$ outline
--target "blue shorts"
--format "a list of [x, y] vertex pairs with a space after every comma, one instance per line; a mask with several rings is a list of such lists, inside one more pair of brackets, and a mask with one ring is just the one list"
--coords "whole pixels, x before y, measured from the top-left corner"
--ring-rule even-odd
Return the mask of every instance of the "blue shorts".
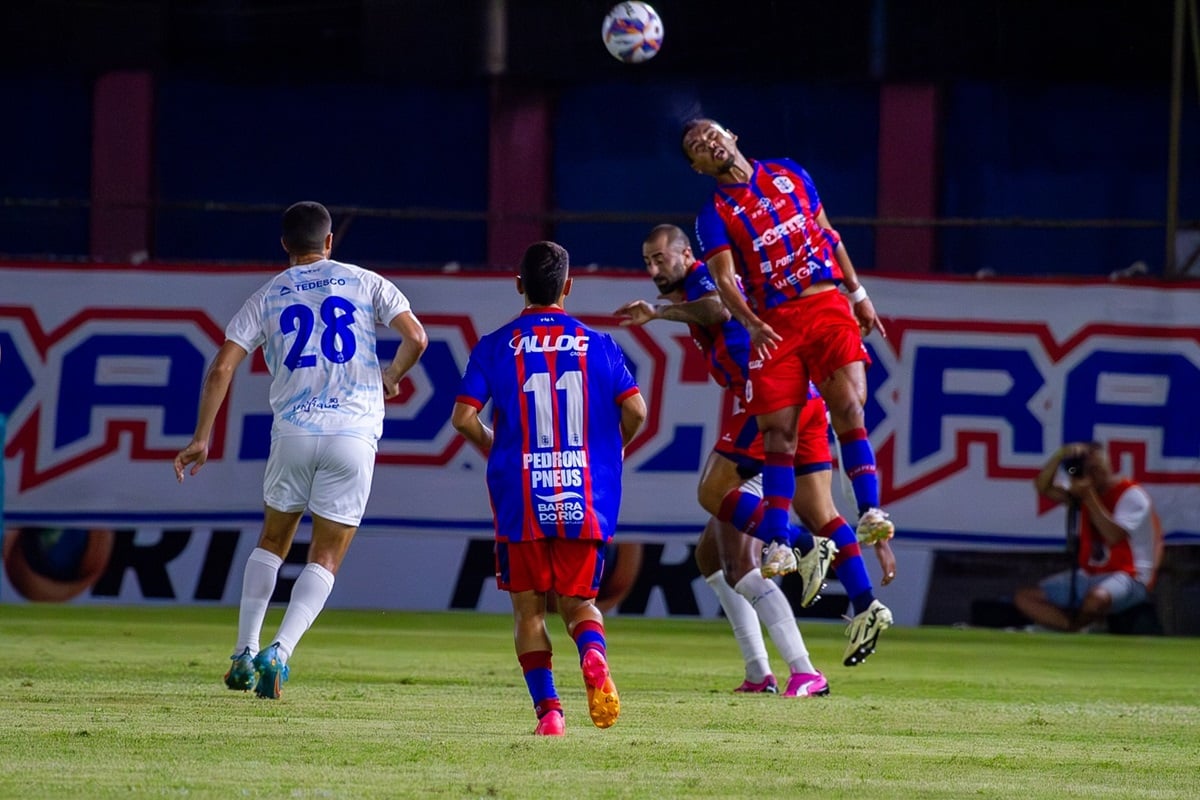
[[1049, 601], [1054, 605], [1065, 608], [1072, 605], [1078, 608], [1087, 592], [1094, 587], [1100, 587], [1110, 595], [1112, 602], [1110, 613], [1116, 613], [1126, 610], [1147, 600], [1147, 591], [1144, 585], [1127, 573], [1119, 572], [1090, 575], [1081, 569], [1076, 569], [1075, 603], [1070, 603], [1070, 584], [1071, 574], [1069, 570], [1054, 574], [1042, 580], [1039, 585]]

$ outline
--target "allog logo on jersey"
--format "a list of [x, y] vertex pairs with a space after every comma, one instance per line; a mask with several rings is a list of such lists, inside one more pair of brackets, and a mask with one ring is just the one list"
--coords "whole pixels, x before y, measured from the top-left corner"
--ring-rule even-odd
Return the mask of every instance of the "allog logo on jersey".
[[587, 352], [589, 339], [588, 335], [552, 334], [514, 336], [509, 345], [516, 355], [526, 352], [532, 353], [551, 352], [568, 352], [583, 353]]

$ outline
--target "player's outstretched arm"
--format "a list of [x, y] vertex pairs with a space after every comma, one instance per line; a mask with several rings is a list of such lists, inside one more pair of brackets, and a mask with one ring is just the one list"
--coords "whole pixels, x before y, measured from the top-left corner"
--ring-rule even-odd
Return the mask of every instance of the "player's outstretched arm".
[[191, 466], [190, 474], [195, 475], [206, 462], [209, 444], [217, 415], [231, 384], [234, 372], [248, 354], [246, 350], [236, 343], [227, 340], [218, 352], [206, 375], [201, 394], [198, 417], [192, 440], [174, 459], [174, 468], [177, 480], [182, 484], [187, 466]]
[[621, 318], [620, 326], [626, 327], [634, 325], [641, 326], [659, 317], [654, 306], [647, 302], [639, 299], [625, 304], [615, 311], [614, 315]]
[[722, 324], [730, 319], [730, 313], [716, 292], [690, 301], [668, 297], [672, 302], [653, 305], [643, 300], [637, 300], [626, 304], [613, 313], [622, 318], [621, 326], [644, 325], [650, 321], [658, 319], [690, 324], [707, 325]]

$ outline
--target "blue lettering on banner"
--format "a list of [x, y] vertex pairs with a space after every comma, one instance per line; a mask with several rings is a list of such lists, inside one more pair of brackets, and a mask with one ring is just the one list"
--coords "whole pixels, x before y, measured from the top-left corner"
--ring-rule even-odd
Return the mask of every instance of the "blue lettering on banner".
[[[888, 318], [889, 340], [872, 337], [865, 418], [878, 454], [882, 501], [932, 500], [957, 473], [969, 473], [968, 480], [1026, 481], [1060, 440], [1105, 440], [1126, 474], [1150, 486], [1187, 487], [1200, 480], [1200, 416], [1192, 411], [1193, 398], [1200, 396], [1200, 330], [1103, 322], [1082, 327], [1063, 339], [1042, 322]], [[43, 331], [33, 307], [0, 307], [0, 412], [8, 413], [9, 490], [19, 514], [65, 512], [29, 490], [79, 473], [83, 483], [101, 477], [85, 471], [140, 462], [166, 462], [190, 439], [208, 359], [221, 339], [222, 331], [204, 310], [175, 308], [83, 309]], [[718, 391], [703, 380], [691, 380], [660, 347], [668, 332], [623, 327], [607, 316], [580, 321], [611, 333], [627, 348], [627, 364], [638, 376], [651, 410], [647, 427], [626, 453], [628, 470], [651, 479], [629, 483], [642, 523], [671, 527], [676, 511], [651, 508], [644, 496], [697, 473], [714, 442], [719, 415], [700, 406]], [[385, 418], [377, 463], [404, 467], [472, 469], [475, 456], [459, 457], [464, 445], [449, 423], [467, 354], [476, 338], [473, 318], [462, 314], [427, 315], [430, 344]], [[271, 416], [265, 404], [267, 378], [259, 356], [223, 411], [214, 437], [213, 458], [261, 461], [269, 452]], [[524, 347], [573, 351], [582, 341], [555, 336], [522, 343]], [[167, 514], [180, 501], [148, 498], [144, 514]], [[400, 343], [394, 338], [377, 343], [380, 361], [389, 362]], [[679, 514], [690, 519], [695, 503], [680, 495]], [[67, 482], [52, 491], [74, 492], [76, 484]], [[20, 505], [31, 502], [45, 505], [32, 511]], [[695, 529], [692, 524], [678, 524], [679, 533]]]
[[873, 345], [869, 343], [864, 343], [872, 362], [867, 371], [867, 399], [864, 409], [865, 424], [868, 430], [873, 430], [887, 417], [887, 413], [876, 397], [876, 393], [880, 386], [886, 382], [891, 375], [886, 365], [880, 358]]
[[35, 383], [28, 368], [18, 356], [18, 351], [11, 336], [6, 332], [0, 331], [0, 404], [0, 414], [11, 415], [24, 398], [32, 391]]
[[[192, 432], [197, 414], [200, 389], [205, 367], [205, 356], [183, 336], [93, 335], [63, 356], [54, 441], [55, 447], [62, 447], [83, 439], [91, 433], [93, 410], [104, 407], [142, 407], [162, 410], [162, 434], [170, 436], [187, 436]], [[138, 383], [100, 382], [96, 379], [101, 359], [115, 356], [166, 361], [165, 382], [148, 385]]]
[[[942, 435], [945, 421], [950, 417], [1003, 420], [1012, 432], [1012, 445], [1015, 452], [1039, 453], [1043, 450], [1042, 425], [1028, 408], [1029, 401], [1045, 383], [1028, 352], [1014, 349], [921, 347], [916, 350], [913, 361], [913, 402], [911, 426], [911, 455], [915, 462], [943, 449]], [[997, 394], [986, 394], [948, 391], [945, 385], [947, 374], [957, 370], [999, 373], [1010, 381], [1007, 391]]]
[[[1200, 367], [1181, 355], [1166, 353], [1151, 354], [1107, 351], [1097, 351], [1085, 357], [1066, 377], [1064, 385], [1064, 408], [1070, 409], [1063, 422], [1064, 439], [1068, 441], [1088, 441], [1097, 437], [1093, 434], [1099, 427], [1109, 425], [1162, 430], [1162, 453], [1163, 457], [1200, 458], [1200, 417], [1191, 405], [1200, 394]], [[1144, 403], [1114, 403], [1101, 399], [1099, 389], [1101, 376], [1114, 374], [1158, 377], [1167, 385], [1165, 394], [1160, 403], [1148, 397]]]
[[674, 425], [672, 438], [651, 456], [645, 459], [637, 472], [695, 472], [706, 456], [703, 451], [704, 429], [703, 425]]
[[243, 416], [241, 437], [238, 453], [238, 459], [244, 461], [265, 461], [269, 455], [270, 436], [273, 423], [273, 414], [249, 413]]
[[[383, 438], [391, 440], [433, 442], [449, 424], [461, 378], [462, 371], [446, 341], [431, 338], [418, 364], [428, 377], [432, 394], [415, 414], [405, 419], [384, 419]], [[399, 340], [379, 341], [378, 353], [382, 363], [390, 362], [399, 346]]]
[[[882, 418], [875, 436], [882, 502], [893, 503], [920, 494], [967, 470], [997, 480], [1026, 480], [1036, 475], [1047, 453], [1063, 441], [1099, 440], [1105, 442], [1123, 473], [1147, 485], [1181, 486], [1200, 480], [1200, 419], [1189, 407], [1200, 388], [1200, 331], [1189, 328], [1162, 328], [1104, 323], [1086, 326], [1060, 342], [1044, 325], [1021, 322], [888, 319], [890, 348], [883, 349], [868, 376], [870, 395], [877, 395], [888, 415], [903, 413], [904, 418]], [[872, 373], [885, 364], [892, 375], [879, 377]], [[969, 451], [980, 446], [982, 460]]]
[[4, 348], [0, 371], [0, 405], [10, 415], [6, 456], [21, 459], [16, 486], [18, 495], [122, 451], [122, 440], [127, 441], [127, 458], [134, 461], [160, 460], [175, 452], [175, 441], [188, 440], [194, 425], [205, 368], [205, 346], [220, 341], [221, 331], [203, 312], [192, 309], [84, 308], [57, 327], [45, 331], [32, 307], [0, 307], [0, 348]]

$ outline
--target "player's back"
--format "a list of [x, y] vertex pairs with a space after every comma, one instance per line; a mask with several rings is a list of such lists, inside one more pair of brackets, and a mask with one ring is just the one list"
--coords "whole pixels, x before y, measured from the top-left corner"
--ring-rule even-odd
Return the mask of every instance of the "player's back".
[[607, 539], [613, 534], [619, 502], [623, 442], [620, 430], [620, 403], [637, 388], [614, 339], [585, 325], [559, 309], [531, 309], [482, 339], [475, 350], [463, 386], [479, 402], [493, 401], [494, 442], [488, 465], [488, 483], [496, 510], [498, 534], [515, 540], [551, 536]]
[[261, 344], [268, 369], [273, 377], [269, 398], [275, 417], [272, 435], [347, 433], [375, 441], [382, 432], [383, 396], [375, 327], [410, 309], [407, 299], [395, 286], [375, 273], [350, 264], [324, 259], [311, 264], [294, 266], [278, 274], [252, 295], [227, 328], [227, 337], [250, 349]]

